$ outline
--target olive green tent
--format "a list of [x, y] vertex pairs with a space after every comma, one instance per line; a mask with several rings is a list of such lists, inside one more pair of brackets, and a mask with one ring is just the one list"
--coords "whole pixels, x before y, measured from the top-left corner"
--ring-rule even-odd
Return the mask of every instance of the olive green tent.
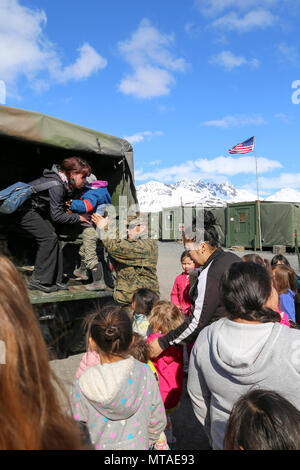
[[[295, 232], [300, 233], [300, 204], [291, 202], [281, 202], [260, 201], [262, 248], [271, 248], [275, 245], [283, 245], [290, 248], [295, 248]], [[231, 247], [236, 245], [248, 248], [259, 248], [258, 204], [256, 200], [251, 202], [233, 203], [227, 205], [226, 217], [227, 221], [226, 228], [226, 246]]]
[[40, 176], [44, 168], [51, 168], [53, 163], [59, 163], [62, 159], [72, 156], [80, 156], [89, 162], [95, 175], [100, 179], [108, 181], [108, 189], [112, 197], [112, 203], [117, 207], [119, 203], [119, 195], [126, 196], [128, 205], [137, 204], [136, 190], [134, 185], [133, 152], [131, 144], [123, 139], [89, 129], [39, 113], [4, 106], [0, 106], [0, 132], [1, 156], [0, 190], [18, 181], [28, 182]]
[[297, 231], [299, 238], [300, 230], [300, 204], [289, 202], [274, 202], [264, 201], [261, 203], [262, 241], [263, 247], [271, 247], [275, 245], [284, 245], [291, 248], [295, 248], [295, 232]]

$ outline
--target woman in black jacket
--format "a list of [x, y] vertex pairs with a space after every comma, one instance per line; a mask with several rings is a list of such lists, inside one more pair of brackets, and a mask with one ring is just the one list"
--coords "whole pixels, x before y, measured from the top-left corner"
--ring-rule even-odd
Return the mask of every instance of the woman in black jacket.
[[233, 253], [224, 251], [219, 245], [218, 234], [215, 228], [216, 222], [212, 212], [204, 210], [204, 221], [197, 220], [194, 227], [187, 228], [183, 235], [183, 240], [185, 248], [195, 263], [202, 268], [195, 284], [191, 287], [190, 296], [194, 306], [193, 312], [190, 316], [181, 326], [165, 335], [151, 342], [151, 357], [156, 357], [165, 349], [170, 346], [194, 342], [200, 331], [205, 327], [222, 316], [224, 312], [220, 299], [219, 288], [219, 282], [224, 271], [233, 263], [241, 260], [238, 256]]
[[62, 254], [55, 228], [55, 224], [76, 224], [82, 222], [88, 222], [89, 216], [76, 214], [67, 213], [65, 202], [70, 199], [73, 191], [80, 188], [85, 184], [87, 176], [91, 175], [91, 169], [89, 164], [83, 159], [77, 157], [65, 158], [60, 165], [53, 165], [51, 170], [44, 170], [42, 177], [29, 183], [35, 185], [53, 181], [54, 185], [48, 189], [40, 192], [36, 194], [26, 202], [16, 214], [17, 220], [21, 227], [33, 237], [37, 243], [37, 250], [34, 270], [28, 284], [28, 289], [39, 290], [47, 293], [67, 288], [66, 284], [62, 284], [63, 271]]

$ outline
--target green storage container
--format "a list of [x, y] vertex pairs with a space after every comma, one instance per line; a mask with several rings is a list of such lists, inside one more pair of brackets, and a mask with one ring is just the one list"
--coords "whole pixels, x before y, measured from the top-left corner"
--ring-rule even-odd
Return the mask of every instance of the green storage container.
[[161, 239], [161, 212], [154, 212], [152, 213], [148, 213], [148, 232], [149, 238], [158, 240]]
[[167, 208], [163, 208], [161, 215], [161, 240], [181, 240], [181, 229], [183, 222], [183, 208], [179, 206], [180, 207]]
[[[260, 201], [261, 230], [262, 248], [271, 248], [275, 245], [283, 245], [290, 248], [295, 248], [295, 231], [300, 232], [300, 204], [291, 202], [282, 202]], [[233, 246], [242, 246], [246, 248], [259, 249], [260, 240], [259, 229], [258, 202], [253, 200], [253, 202], [237, 203], [227, 205], [226, 226], [226, 246], [229, 248]]]
[[248, 248], [255, 249], [259, 248], [259, 238], [258, 215], [257, 201], [252, 201], [254, 202], [232, 203], [227, 205], [227, 213], [226, 220], [227, 218], [226, 231], [226, 247], [241, 246]]

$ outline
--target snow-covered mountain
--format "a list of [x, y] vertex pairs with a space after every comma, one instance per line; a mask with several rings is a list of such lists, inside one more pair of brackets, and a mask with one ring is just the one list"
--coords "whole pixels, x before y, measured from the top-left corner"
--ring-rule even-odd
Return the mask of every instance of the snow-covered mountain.
[[159, 211], [163, 208], [170, 207], [175, 207], [181, 205], [187, 206], [190, 205], [203, 205], [208, 207], [225, 206], [227, 202], [232, 202], [251, 201], [256, 200], [256, 195], [245, 190], [239, 190], [229, 183], [219, 184], [209, 182], [205, 182], [201, 180], [195, 182], [184, 179], [174, 184], [166, 184], [155, 181], [151, 181], [147, 183], [137, 186], [137, 195], [141, 211], [144, 212], [155, 212]]
[[265, 199], [267, 201], [288, 202], [300, 202], [300, 192], [294, 189], [289, 188], [285, 188], [281, 190], [270, 196]]

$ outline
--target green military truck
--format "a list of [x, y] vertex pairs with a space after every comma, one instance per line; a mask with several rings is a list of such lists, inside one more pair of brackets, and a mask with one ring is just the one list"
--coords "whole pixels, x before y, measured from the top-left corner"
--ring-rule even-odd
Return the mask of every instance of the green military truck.
[[[122, 201], [122, 211], [137, 203], [136, 191], [134, 182], [133, 151], [131, 144], [123, 139], [89, 129], [39, 113], [0, 105], [0, 135], [1, 157], [0, 186], [1, 190], [19, 181], [27, 183], [41, 176], [45, 168], [50, 169], [54, 163], [59, 164], [65, 157], [78, 156], [88, 161], [91, 166], [93, 174], [99, 179], [108, 181], [108, 188], [118, 217], [120, 209], [119, 201]], [[69, 290], [48, 294], [38, 291], [29, 291], [30, 299], [39, 318], [44, 336], [56, 357], [63, 357], [77, 352], [78, 338], [81, 333], [80, 323], [87, 312], [92, 309], [95, 301], [102, 303], [112, 299], [112, 292], [106, 291], [91, 292], [86, 290], [84, 284], [70, 278], [78, 260], [78, 252], [81, 241], [81, 227], [68, 226], [60, 228], [59, 237], [64, 251], [64, 274], [69, 277]], [[35, 243], [14, 222], [13, 215], [0, 216], [0, 251], [12, 259], [26, 280], [32, 272], [36, 250]]]

